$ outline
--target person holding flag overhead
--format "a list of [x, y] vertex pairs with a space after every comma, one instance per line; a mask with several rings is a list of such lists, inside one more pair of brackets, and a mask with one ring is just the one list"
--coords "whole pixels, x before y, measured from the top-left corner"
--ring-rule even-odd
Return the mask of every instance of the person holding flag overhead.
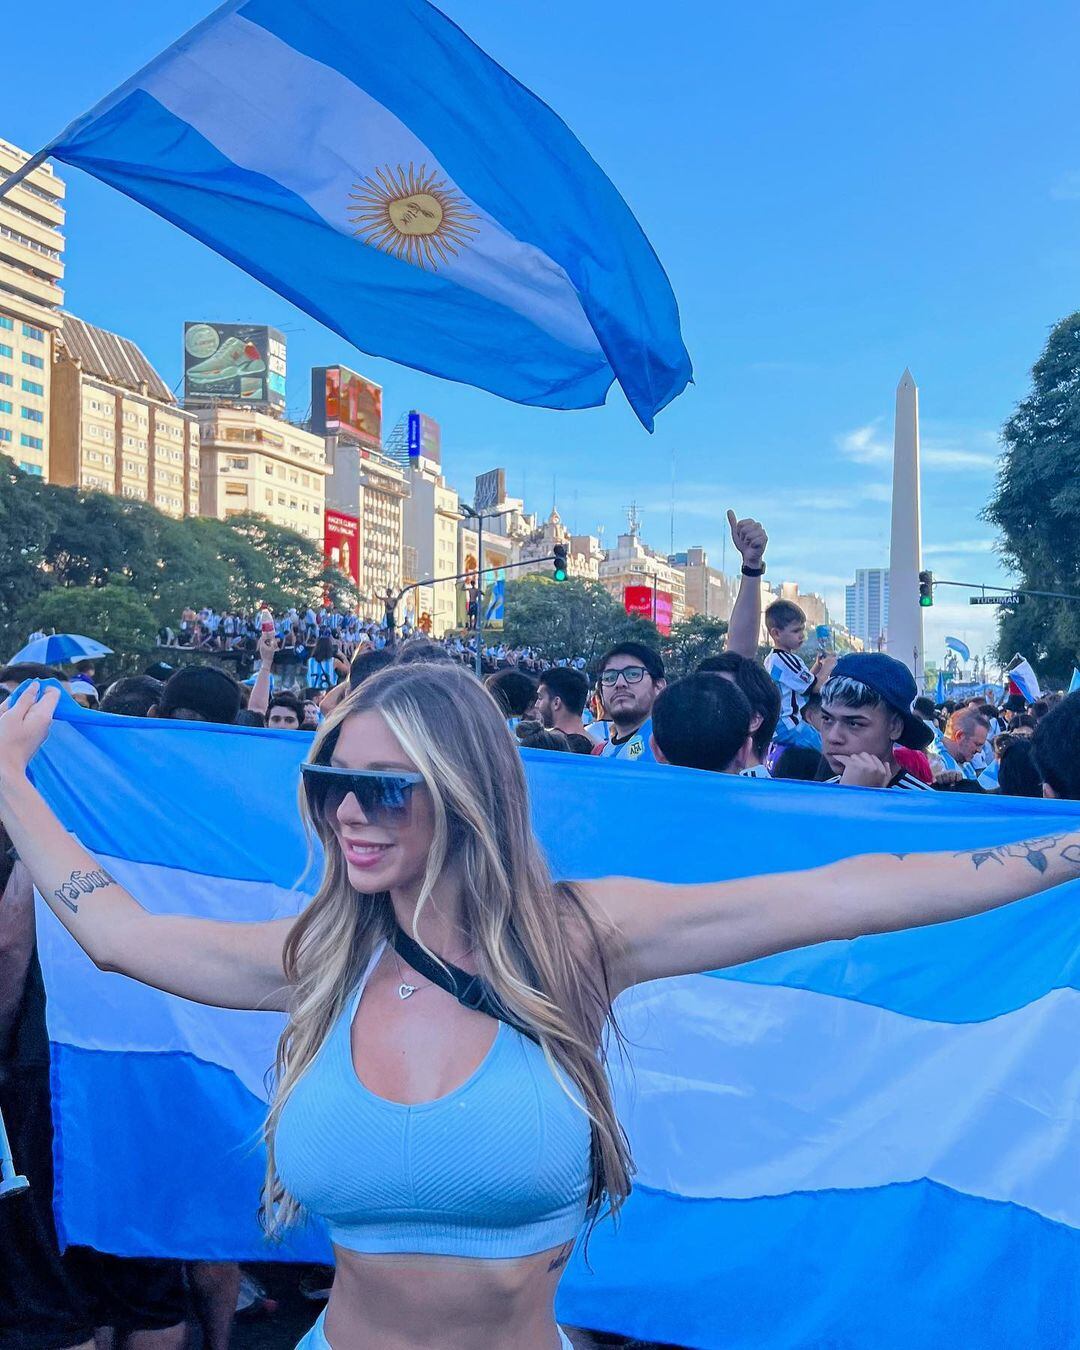
[[984, 912], [1080, 876], [1080, 831], [956, 852], [853, 857], [801, 872], [680, 886], [624, 877], [556, 884], [534, 837], [521, 758], [493, 700], [469, 674], [452, 666], [391, 666], [362, 684], [319, 730], [303, 770], [304, 812], [325, 850], [322, 886], [298, 917], [235, 924], [149, 912], [63, 827], [26, 774], [47, 734], [60, 691], [29, 684], [0, 716], [0, 816], [46, 904], [98, 966], [191, 1000], [221, 1007], [284, 1010], [290, 1018], [278, 1048], [275, 1093], [265, 1125], [268, 1160], [263, 1211], [268, 1228], [282, 1232], [307, 1212], [325, 1219], [335, 1244], [336, 1272], [327, 1309], [301, 1343], [305, 1350], [367, 1350], [371, 1346], [554, 1350], [571, 1345], [552, 1317], [554, 1293], [579, 1235], [625, 1202], [633, 1163], [614, 1110], [606, 1062], [614, 997], [638, 983], [728, 967], [809, 944], [930, 924]]

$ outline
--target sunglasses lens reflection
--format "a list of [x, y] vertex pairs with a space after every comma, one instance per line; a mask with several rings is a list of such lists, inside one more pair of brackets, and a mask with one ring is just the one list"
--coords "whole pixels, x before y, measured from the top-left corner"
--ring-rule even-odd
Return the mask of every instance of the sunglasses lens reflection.
[[325, 820], [332, 818], [349, 795], [354, 795], [363, 815], [373, 824], [400, 825], [407, 823], [409, 816], [413, 783], [391, 775], [347, 775], [306, 772], [304, 776], [305, 790], [309, 807], [314, 817]]

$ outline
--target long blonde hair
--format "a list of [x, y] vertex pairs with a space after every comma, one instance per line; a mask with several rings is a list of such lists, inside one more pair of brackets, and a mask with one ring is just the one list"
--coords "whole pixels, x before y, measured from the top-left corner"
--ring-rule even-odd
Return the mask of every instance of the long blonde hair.
[[[479, 971], [507, 1010], [536, 1037], [553, 1070], [589, 1116], [591, 1132], [590, 1224], [594, 1224], [605, 1206], [614, 1214], [629, 1193], [632, 1167], [627, 1140], [614, 1111], [605, 1057], [604, 1030], [610, 1024], [616, 1037], [606, 963], [597, 924], [572, 886], [555, 886], [532, 830], [527, 787], [519, 751], [495, 702], [480, 683], [462, 669], [443, 662], [394, 666], [370, 678], [341, 703], [316, 736], [310, 759], [326, 761], [344, 721], [359, 712], [378, 711], [424, 779], [434, 806], [435, 828], [411, 935], [419, 942], [418, 920], [448, 862], [455, 862], [462, 878], [462, 926]], [[311, 817], [301, 796], [305, 824], [322, 839], [325, 862], [320, 888], [292, 927], [284, 947], [284, 970], [291, 989], [290, 1019], [278, 1043], [274, 1075], [276, 1088], [263, 1131], [268, 1157], [261, 1216], [266, 1229], [276, 1235], [300, 1217], [302, 1208], [283, 1186], [275, 1167], [274, 1138], [283, 1107], [343, 1011], [378, 943], [392, 933], [395, 921], [388, 894], [360, 895], [350, 886], [344, 861], [329, 824]]]

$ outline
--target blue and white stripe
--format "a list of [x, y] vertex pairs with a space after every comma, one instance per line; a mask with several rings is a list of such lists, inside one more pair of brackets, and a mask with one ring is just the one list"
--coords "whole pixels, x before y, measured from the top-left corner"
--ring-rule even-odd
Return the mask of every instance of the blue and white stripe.
[[[559, 1319], [691, 1347], [803, 1347], [1080, 1345], [1080, 1079], [1074, 1055], [1080, 1019], [1080, 908], [1072, 885], [978, 917], [912, 931], [819, 945], [725, 971], [656, 982], [628, 992], [617, 1009], [630, 1043], [629, 1064], [612, 1063], [617, 1102], [640, 1171], [618, 1229], [604, 1222], [568, 1271], [559, 1295]], [[267, 1254], [254, 1223], [262, 1159], [252, 1147], [280, 1016], [206, 1009], [97, 971], [48, 914], [39, 925], [55, 1063], [59, 1213], [66, 1238], [125, 1253], [251, 1258]], [[861, 851], [961, 849], [1077, 828], [1080, 807], [1064, 802], [838, 791], [823, 785], [777, 782], [752, 791], [736, 777], [527, 752], [536, 826], [559, 876], [636, 875], [688, 882], [804, 867]], [[306, 736], [115, 719], [67, 706], [33, 773], [66, 822], [152, 907], [250, 919], [291, 913], [303, 903], [305, 852], [294, 809], [297, 768]], [[297, 1240], [292, 1254], [325, 1254], [325, 1239], [312, 1229]]]
[[[66, 130], [50, 148], [53, 156], [100, 177], [203, 241], [365, 351], [531, 404], [560, 408], [597, 406], [616, 378], [645, 425], [688, 384], [691, 372], [671, 287], [641, 228], [611, 183], [558, 116], [487, 56], [427, 0], [356, 0], [344, 7], [303, 0], [230, 0]], [[363, 181], [410, 166], [439, 174], [469, 214], [469, 242], [438, 256], [435, 270], [425, 270], [358, 238], [354, 195]]]

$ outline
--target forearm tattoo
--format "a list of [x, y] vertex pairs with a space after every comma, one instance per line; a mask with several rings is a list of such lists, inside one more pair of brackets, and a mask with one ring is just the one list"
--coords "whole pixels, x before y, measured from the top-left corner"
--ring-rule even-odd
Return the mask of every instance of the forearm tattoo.
[[53, 892], [54, 896], [77, 915], [80, 897], [113, 884], [115, 880], [104, 868], [86, 872], [79, 870], [73, 871], [65, 882]]
[[970, 858], [977, 871], [984, 863], [993, 862], [1003, 866], [1010, 858], [1025, 861], [1038, 872], [1045, 873], [1055, 857], [1074, 867], [1080, 868], [1080, 844], [1073, 843], [1059, 849], [1062, 841], [1073, 836], [1065, 833], [960, 853], [954, 856]]

